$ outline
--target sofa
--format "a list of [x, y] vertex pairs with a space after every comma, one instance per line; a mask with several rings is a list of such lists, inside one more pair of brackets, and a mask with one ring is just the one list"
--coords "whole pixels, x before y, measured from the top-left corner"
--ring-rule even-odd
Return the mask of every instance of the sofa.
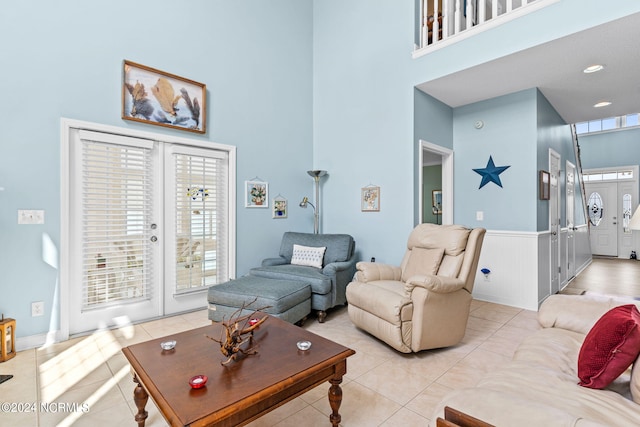
[[347, 288], [348, 312], [350, 319], [354, 325], [376, 337], [400, 352], [408, 353], [454, 345], [460, 342], [464, 336], [468, 319], [475, 277], [485, 230], [481, 228], [469, 229], [460, 225], [419, 224], [410, 233], [404, 255], [399, 266], [381, 263], [359, 262], [354, 280]]
[[[439, 403], [431, 419], [431, 425], [436, 426], [437, 417], [443, 417], [444, 406], [451, 407], [496, 426], [574, 426], [578, 427], [595, 426], [640, 426], [640, 368], [629, 368], [604, 389], [589, 388], [579, 385], [578, 360], [582, 345], [592, 328], [600, 318], [612, 308], [631, 303], [640, 308], [640, 302], [595, 295], [552, 295], [542, 304], [537, 315], [541, 329], [524, 339], [507, 365], [485, 375], [475, 387], [452, 391]], [[636, 358], [635, 366], [640, 365]]]
[[[311, 309], [317, 311], [319, 323], [324, 322], [329, 309], [346, 303], [346, 287], [354, 275], [356, 262], [355, 247], [355, 242], [351, 235], [343, 234], [317, 234], [294, 232], [285, 232], [282, 238], [278, 257], [264, 258], [260, 267], [252, 268], [249, 273], [250, 276], [272, 279], [292, 280], [308, 283], [311, 287]], [[304, 248], [303, 256], [298, 257], [298, 252], [293, 249], [297, 248]], [[316, 257], [304, 255], [315, 252]]]

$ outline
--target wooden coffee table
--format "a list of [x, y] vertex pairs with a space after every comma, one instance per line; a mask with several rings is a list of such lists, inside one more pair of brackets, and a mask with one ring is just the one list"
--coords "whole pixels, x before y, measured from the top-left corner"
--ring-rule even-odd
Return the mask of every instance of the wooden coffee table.
[[[131, 365], [135, 384], [134, 400], [138, 409], [135, 419], [139, 427], [143, 427], [147, 416], [145, 408], [149, 395], [153, 399], [163, 416], [171, 426], [234, 426], [246, 424], [326, 381], [330, 383], [328, 394], [331, 409], [330, 420], [333, 426], [338, 426], [341, 420], [339, 409], [342, 399], [341, 381], [346, 372], [346, 358], [356, 353], [350, 349], [274, 317], [270, 317], [254, 331], [254, 340], [258, 354], [243, 357], [224, 366], [219, 362], [227, 360], [221, 353], [219, 344], [205, 337], [220, 338], [222, 330], [220, 323], [133, 345], [121, 349]], [[189, 379], [196, 375], [205, 375], [209, 378], [206, 386], [199, 389], [191, 389]], [[174, 339], [178, 342], [173, 350], [163, 352], [159, 343]], [[295, 343], [308, 339], [313, 345], [306, 351], [299, 351]]]

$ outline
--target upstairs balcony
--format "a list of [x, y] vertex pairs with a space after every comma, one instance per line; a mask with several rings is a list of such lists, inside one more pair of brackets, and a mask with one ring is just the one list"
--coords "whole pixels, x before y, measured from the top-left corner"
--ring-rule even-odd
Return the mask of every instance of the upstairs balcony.
[[420, 8], [418, 20], [419, 36], [419, 44], [412, 55], [416, 58], [436, 49], [441, 48], [483, 31], [542, 8], [559, 1], [560, 0], [418, 0]]

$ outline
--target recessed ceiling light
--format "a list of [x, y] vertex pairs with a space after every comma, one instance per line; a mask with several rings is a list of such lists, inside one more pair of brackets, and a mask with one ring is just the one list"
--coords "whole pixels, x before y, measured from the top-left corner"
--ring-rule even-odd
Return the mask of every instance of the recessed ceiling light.
[[604, 66], [604, 65], [599, 64], [595, 64], [590, 66], [589, 66], [582, 71], [585, 73], [594, 73], [603, 70]]
[[611, 105], [612, 103], [608, 101], [601, 101], [603, 102], [599, 102], [594, 105], [595, 108], [599, 108]]

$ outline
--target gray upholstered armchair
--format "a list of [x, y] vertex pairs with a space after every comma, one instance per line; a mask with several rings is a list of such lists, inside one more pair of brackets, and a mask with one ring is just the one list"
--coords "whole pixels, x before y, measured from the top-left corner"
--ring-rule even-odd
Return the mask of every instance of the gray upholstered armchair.
[[[323, 323], [326, 316], [326, 310], [335, 306], [346, 303], [345, 289], [355, 273], [355, 243], [352, 236], [344, 234], [316, 234], [292, 232], [285, 232], [283, 236], [278, 257], [263, 259], [261, 267], [250, 269], [250, 275], [269, 278], [304, 281], [310, 284], [312, 293], [311, 300], [311, 309], [318, 311], [318, 321]], [[294, 245], [305, 247], [312, 252], [326, 248], [320, 256], [316, 266], [311, 266], [312, 262], [307, 262], [306, 258], [301, 258], [297, 256], [299, 252], [294, 253]]]
[[455, 345], [464, 337], [472, 298], [472, 291], [485, 229], [479, 228], [471, 230], [458, 225], [421, 224], [414, 229], [409, 237], [406, 251], [400, 266], [366, 262], [358, 262], [355, 280], [347, 286], [348, 313], [351, 321], [358, 327], [370, 333], [397, 350], [406, 353]]

